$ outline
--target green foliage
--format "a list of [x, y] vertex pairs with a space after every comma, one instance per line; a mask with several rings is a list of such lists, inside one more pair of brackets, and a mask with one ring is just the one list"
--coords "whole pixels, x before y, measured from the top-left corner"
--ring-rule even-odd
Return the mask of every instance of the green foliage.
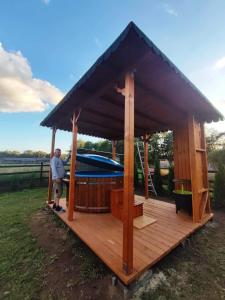
[[111, 141], [105, 140], [97, 143], [96, 142], [95, 148], [96, 150], [101, 151], [108, 152], [112, 152], [112, 145]]
[[175, 190], [175, 185], [173, 179], [174, 181], [174, 166], [171, 164], [170, 163], [168, 178], [168, 191], [170, 195], [172, 195], [174, 188]]
[[91, 150], [94, 149], [94, 143], [93, 143], [90, 141], [86, 141], [84, 145], [84, 148], [87, 149]]
[[207, 148], [208, 153], [225, 147], [225, 132], [219, 132], [213, 129], [212, 129], [207, 132], [206, 140]]
[[149, 158], [150, 164], [154, 164], [156, 156], [159, 157], [160, 157], [160, 145], [161, 139], [160, 134], [154, 134], [151, 136], [150, 143], [149, 141], [150, 147]]
[[164, 133], [164, 136], [163, 141], [161, 147], [161, 156], [159, 157], [166, 159], [171, 163], [173, 160], [173, 132], [171, 131], [167, 131], [169, 132]]
[[6, 151], [0, 151], [0, 157], [13, 157], [18, 158], [16, 157], [27, 158], [35, 158], [33, 157], [40, 158], [48, 158], [49, 156], [49, 154], [43, 151], [41, 151], [25, 150], [24, 152], [14, 151], [4, 150]]
[[214, 188], [214, 192], [213, 203], [216, 208], [225, 207], [225, 166], [220, 164], [217, 172], [215, 176]]
[[157, 154], [155, 155], [154, 168], [154, 175], [153, 180], [154, 186], [156, 190], [157, 193], [160, 194], [162, 193], [162, 180], [160, 172], [160, 162]]
[[221, 149], [214, 150], [208, 153], [208, 159], [211, 164], [217, 169], [220, 165], [225, 165], [225, 148]]
[[136, 189], [139, 185], [139, 182], [138, 169], [136, 161], [135, 160], [134, 167], [134, 185]]
[[173, 132], [169, 131], [168, 132], [162, 133], [153, 134], [151, 137], [150, 142], [149, 161], [149, 162], [153, 164], [155, 160], [155, 156], [158, 156], [159, 159], [166, 159], [170, 162], [174, 161], [173, 160]]

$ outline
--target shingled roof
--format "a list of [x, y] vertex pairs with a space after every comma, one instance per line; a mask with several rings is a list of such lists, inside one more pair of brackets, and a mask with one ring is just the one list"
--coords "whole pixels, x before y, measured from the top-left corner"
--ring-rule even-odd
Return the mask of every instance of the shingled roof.
[[71, 131], [71, 117], [74, 111], [82, 110], [81, 112], [78, 124], [79, 133], [110, 139], [122, 139], [124, 135], [124, 97], [116, 91], [115, 86], [124, 87], [124, 76], [127, 71], [133, 71], [135, 80], [135, 136], [141, 136], [147, 132], [150, 133], [171, 129], [181, 124], [188, 115], [193, 115], [201, 121], [205, 122], [218, 121], [223, 119], [222, 115], [196, 87], [152, 42], [132, 21], [114, 42], [98, 59], [94, 64], [64, 97], [41, 123], [41, 126], [54, 127], [64, 130]]

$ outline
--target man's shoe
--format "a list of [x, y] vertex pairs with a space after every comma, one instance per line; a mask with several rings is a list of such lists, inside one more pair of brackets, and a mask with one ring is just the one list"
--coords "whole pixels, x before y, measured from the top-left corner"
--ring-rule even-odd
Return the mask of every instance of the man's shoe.
[[61, 206], [57, 206], [55, 210], [58, 212], [65, 212], [65, 211]]

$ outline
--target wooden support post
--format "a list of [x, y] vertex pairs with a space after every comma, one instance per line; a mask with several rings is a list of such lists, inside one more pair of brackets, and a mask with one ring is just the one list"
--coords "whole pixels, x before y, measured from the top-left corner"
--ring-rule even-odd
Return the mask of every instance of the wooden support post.
[[112, 159], [115, 160], [116, 160], [116, 147], [117, 141], [116, 140], [112, 140]]
[[145, 187], [145, 198], [147, 199], [149, 198], [148, 185], [148, 176], [149, 172], [148, 157], [148, 144], [149, 138], [147, 134], [145, 134], [144, 139], [144, 171]]
[[70, 172], [69, 194], [68, 213], [68, 220], [71, 221], [73, 220], [73, 214], [75, 206], [75, 170], [76, 164], [77, 144], [77, 134], [78, 130], [76, 120], [76, 116], [74, 112], [72, 122], [72, 147], [71, 151], [72, 151], [71, 155]]
[[[51, 166], [49, 166], [49, 171], [48, 188], [48, 204], [51, 204], [52, 202], [52, 177]], [[52, 135], [51, 146], [50, 159], [54, 156], [55, 142], [56, 128], [54, 128], [56, 127], [52, 128]]]
[[133, 272], [133, 221], [132, 210], [134, 203], [134, 79], [132, 73], [127, 73], [125, 76], [125, 111], [124, 146], [124, 188], [123, 211], [123, 270], [127, 275]]
[[203, 151], [203, 159], [202, 163], [203, 169], [203, 180], [204, 188], [207, 188], [208, 190], [207, 194], [206, 211], [207, 213], [211, 213], [210, 196], [209, 190], [208, 173], [208, 160], [206, 148], [205, 130], [204, 125], [202, 122], [200, 126], [201, 130], [201, 148], [206, 151]]
[[199, 204], [198, 185], [197, 173], [196, 156], [196, 138], [195, 121], [194, 116], [190, 116], [188, 120], [188, 124], [189, 144], [189, 153], [190, 163], [191, 177], [192, 197], [192, 206], [193, 218], [193, 222], [198, 222], [200, 221], [199, 216]]

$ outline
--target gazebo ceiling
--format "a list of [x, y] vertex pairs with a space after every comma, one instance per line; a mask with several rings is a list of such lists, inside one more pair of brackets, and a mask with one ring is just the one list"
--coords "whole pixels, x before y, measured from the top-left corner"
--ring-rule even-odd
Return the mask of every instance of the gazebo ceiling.
[[127, 71], [133, 71], [135, 83], [135, 136], [140, 136], [149, 133], [171, 129], [179, 125], [190, 114], [204, 122], [208, 122], [222, 120], [223, 116], [218, 112], [208, 100], [146, 36], [132, 21], [116, 40], [75, 85], [55, 108], [49, 114], [41, 123], [42, 126], [53, 127], [64, 130], [71, 131], [72, 127], [71, 122], [71, 117], [74, 111], [81, 111], [78, 123], [79, 133], [110, 139], [122, 139], [124, 135], [124, 97], [116, 91], [116, 86], [124, 88], [124, 76]]

